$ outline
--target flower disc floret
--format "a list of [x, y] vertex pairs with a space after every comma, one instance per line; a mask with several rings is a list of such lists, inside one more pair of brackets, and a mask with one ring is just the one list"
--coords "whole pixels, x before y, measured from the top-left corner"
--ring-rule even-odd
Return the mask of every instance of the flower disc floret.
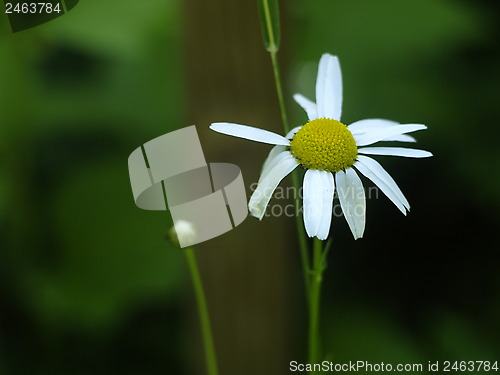
[[358, 152], [356, 144], [352, 134], [345, 125], [336, 120], [325, 118], [321, 118], [312, 120], [303, 126], [295, 135], [290, 144], [290, 151], [295, 158], [306, 168], [332, 172], [336, 172], [347, 169], [355, 163]]

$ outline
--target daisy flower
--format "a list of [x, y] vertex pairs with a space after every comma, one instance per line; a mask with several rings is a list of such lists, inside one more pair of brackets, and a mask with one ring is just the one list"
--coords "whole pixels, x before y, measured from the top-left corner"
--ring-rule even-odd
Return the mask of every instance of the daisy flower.
[[366, 147], [382, 141], [416, 142], [408, 133], [426, 129], [424, 124], [404, 124], [382, 119], [366, 119], [355, 122], [347, 126], [341, 123], [342, 95], [342, 79], [338, 57], [325, 53], [320, 60], [316, 84], [316, 103], [299, 94], [294, 95], [295, 101], [306, 111], [309, 121], [305, 125], [294, 128], [284, 137], [272, 132], [248, 126], [231, 123], [213, 123], [209, 128], [220, 133], [264, 143], [275, 145], [264, 163], [258, 185], [249, 202], [250, 213], [261, 220], [268, 204], [278, 184], [299, 165], [306, 170], [303, 183], [303, 211], [305, 228], [309, 237], [316, 237], [323, 241], [327, 238], [330, 230], [335, 189], [337, 193], [343, 214], [355, 239], [362, 238], [365, 228], [366, 206], [365, 192], [359, 173], [373, 182], [396, 206], [404, 215], [411, 206], [393, 179], [377, 161], [367, 155], [384, 155], [420, 158], [433, 156], [430, 152], [411, 148], [393, 147]]

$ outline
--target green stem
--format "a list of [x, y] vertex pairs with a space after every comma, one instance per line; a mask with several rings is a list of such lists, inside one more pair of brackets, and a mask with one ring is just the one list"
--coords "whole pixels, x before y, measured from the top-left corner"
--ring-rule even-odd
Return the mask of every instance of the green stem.
[[322, 241], [314, 237], [313, 260], [313, 266], [311, 280], [309, 300], [309, 354], [308, 363], [313, 364], [318, 363], [319, 357], [319, 349], [320, 345], [319, 341], [320, 301], [322, 278], [324, 267], [322, 251]]
[[189, 247], [184, 249], [188, 264], [196, 296], [201, 327], [207, 368], [207, 375], [218, 375], [218, 369], [214, 343], [213, 338], [210, 321], [207, 304], [202, 283], [193, 248]]
[[287, 114], [284, 99], [282, 86], [281, 82], [281, 78], [279, 64], [277, 56], [277, 52], [270, 52], [272, 62], [275, 81], [280, 110], [282, 119], [283, 127], [285, 134], [288, 133], [289, 129]]
[[[279, 105], [283, 128], [285, 134], [289, 132], [289, 126], [287, 113], [284, 98], [279, 63], [277, 54], [278, 48], [277, 38], [274, 34], [273, 21], [268, 1], [262, 1], [262, 7], [264, 12], [265, 26], [269, 40], [269, 46], [268, 50], [271, 56], [276, 89]], [[300, 252], [303, 274], [306, 297], [307, 302], [309, 300], [310, 278], [310, 270], [309, 251], [302, 220], [300, 215], [296, 215], [296, 226], [298, 235]], [[295, 192], [295, 205], [297, 210], [301, 205], [301, 201], [298, 193], [300, 188], [300, 183], [297, 177], [297, 172], [292, 172], [293, 185]]]
[[[296, 225], [299, 242], [300, 251], [304, 282], [305, 287], [306, 299], [309, 299], [309, 293], [310, 279], [309, 274], [310, 270], [310, 266], [307, 241], [305, 235], [303, 223], [300, 215], [296, 215]], [[283, 92], [281, 81], [279, 64], [276, 52], [270, 52], [273, 67], [276, 89], [279, 103], [282, 122], [285, 133], [288, 133], [289, 128], [286, 109], [284, 101]], [[297, 177], [297, 172], [292, 172], [293, 185], [295, 192], [295, 204], [297, 211], [300, 206], [301, 202], [298, 192], [300, 191], [300, 184]]]
[[269, 51], [278, 52], [276, 51], [280, 48], [276, 42], [276, 38], [274, 34], [273, 23], [271, 15], [271, 11], [270, 9], [268, 0], [263, 0], [262, 3], [262, 7], [264, 12], [265, 26], [269, 40], [268, 41], [269, 45], [267, 46]]
[[280, 69], [277, 54], [279, 48], [276, 42], [275, 36], [273, 30], [273, 23], [270, 10], [268, 1], [263, 0], [262, 4], [264, 12], [265, 24], [267, 29], [269, 40], [269, 50], [271, 57], [272, 63], [275, 82], [279, 104], [283, 127], [285, 134], [288, 133], [289, 129], [288, 121], [284, 99], [283, 91], [282, 87]]
[[[310, 268], [309, 253], [307, 241], [304, 229], [304, 225], [300, 215], [296, 214], [296, 226], [299, 242], [299, 246], [302, 266], [302, 270], [304, 282], [306, 298], [306, 301], [309, 301], [310, 283]], [[295, 170], [292, 174], [293, 185], [296, 192], [295, 197], [295, 205], [298, 210], [302, 202], [298, 193], [300, 188], [298, 177], [298, 174]]]

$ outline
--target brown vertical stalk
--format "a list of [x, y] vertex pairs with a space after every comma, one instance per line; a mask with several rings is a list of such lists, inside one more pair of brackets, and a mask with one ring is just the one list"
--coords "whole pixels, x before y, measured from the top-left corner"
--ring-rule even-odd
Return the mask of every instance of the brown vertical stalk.
[[[293, 323], [292, 292], [299, 284], [294, 281], [300, 276], [295, 271], [292, 285], [291, 269], [298, 269], [297, 250], [293, 249], [296, 236], [293, 217], [282, 216], [277, 218], [269, 217], [260, 222], [251, 216], [239, 227], [225, 235], [198, 246], [201, 272], [205, 283], [221, 375], [288, 374], [288, 362], [295, 358], [291, 350], [291, 338], [296, 337], [298, 329]], [[211, 0], [205, 1], [186, 0], [182, 2], [185, 61], [184, 67], [187, 80], [187, 96], [188, 116], [185, 124], [197, 124], [207, 160], [237, 163], [242, 170], [247, 187], [257, 180], [261, 165], [271, 147], [214, 133], [207, 128], [211, 122], [222, 121], [242, 123], [283, 133], [269, 55], [263, 48], [256, 1]], [[271, 201], [282, 208], [293, 202], [283, 199]], [[192, 347], [198, 338], [190, 336], [187, 345]], [[204, 372], [198, 367], [199, 374]]]

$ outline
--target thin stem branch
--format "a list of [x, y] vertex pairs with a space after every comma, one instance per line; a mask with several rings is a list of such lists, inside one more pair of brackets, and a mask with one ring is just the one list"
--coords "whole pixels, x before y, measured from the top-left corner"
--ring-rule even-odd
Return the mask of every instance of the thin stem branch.
[[285, 134], [288, 133], [289, 129], [288, 119], [287, 115], [282, 86], [281, 79], [280, 69], [277, 54], [277, 52], [270, 52], [272, 62], [275, 81], [280, 110], [282, 121], [283, 127]]
[[[296, 214], [296, 228], [298, 236], [300, 253], [302, 266], [302, 270], [304, 281], [305, 290], [306, 298], [306, 302], [310, 301], [309, 300], [310, 288], [310, 265], [308, 245], [304, 229], [304, 225], [300, 215]], [[295, 170], [292, 174], [293, 185], [295, 192], [295, 204], [297, 211], [301, 204], [301, 200], [298, 193], [300, 188], [299, 187], [298, 173]]]
[[310, 364], [318, 363], [320, 346], [319, 339], [320, 305], [320, 300], [322, 280], [322, 274], [324, 269], [324, 265], [322, 251], [322, 241], [314, 237], [313, 258], [313, 266], [311, 278], [309, 301], [309, 356], [308, 360]]
[[[309, 297], [310, 279], [309, 275], [310, 269], [310, 265], [307, 240], [306, 240], [303, 223], [301, 219], [300, 215], [296, 215], [296, 225], [299, 244], [302, 267], [305, 288], [306, 298], [307, 300]], [[273, 67], [276, 89], [279, 103], [282, 122], [285, 133], [288, 133], [289, 129], [286, 107], [284, 101], [283, 92], [280, 75], [280, 71], [278, 59], [276, 52], [270, 52]], [[297, 173], [295, 170], [292, 174], [293, 185], [295, 192], [295, 205], [298, 212], [301, 202], [299, 195], [300, 184], [297, 177]]]
[[262, 5], [264, 13], [265, 23], [265, 27], [267, 30], [267, 34], [269, 39], [268, 44], [269, 42], [269, 47], [268, 47], [270, 51], [277, 51], [279, 47], [277, 45], [274, 33], [272, 17], [271, 16], [271, 11], [270, 9], [268, 0], [263, 0]]
[[184, 249], [190, 272], [196, 297], [204, 346], [207, 370], [207, 375], [218, 375], [218, 369], [214, 343], [208, 310], [206, 299], [202, 283], [193, 248], [189, 247]]
[[[279, 39], [278, 35], [274, 35], [273, 20], [268, 0], [261, 1], [265, 21], [263, 26], [267, 31], [269, 45], [267, 50], [270, 52], [276, 89], [284, 133], [287, 134], [290, 130], [283, 92], [280, 69], [277, 52], [279, 48], [277, 39]], [[297, 213], [296, 218], [296, 226], [299, 243], [300, 252], [306, 297], [306, 301], [309, 301], [310, 278], [310, 265], [308, 243], [305, 235], [303, 223], [301, 217]], [[297, 211], [301, 206], [301, 200], [299, 196], [300, 183], [297, 176], [297, 171], [292, 172], [293, 185], [295, 192], [295, 204]], [[266, 34], [265, 29], [263, 34]]]

